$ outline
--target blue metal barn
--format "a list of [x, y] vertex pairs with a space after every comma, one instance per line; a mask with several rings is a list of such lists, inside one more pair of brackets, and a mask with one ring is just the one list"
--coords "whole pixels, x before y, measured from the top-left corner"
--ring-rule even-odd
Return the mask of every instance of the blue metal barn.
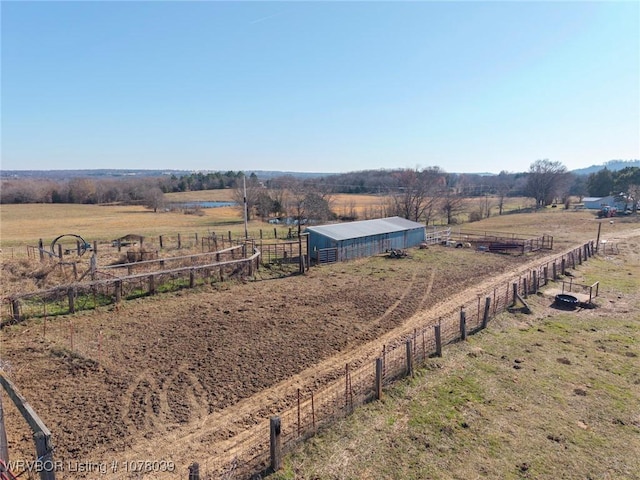
[[309, 248], [313, 259], [319, 263], [324, 263], [349, 260], [357, 258], [375, 255], [391, 249], [403, 249], [416, 246], [425, 241], [425, 226], [419, 223], [410, 221], [400, 217], [390, 217], [380, 219], [351, 222], [347, 223], [308, 227], [306, 231], [309, 235]]

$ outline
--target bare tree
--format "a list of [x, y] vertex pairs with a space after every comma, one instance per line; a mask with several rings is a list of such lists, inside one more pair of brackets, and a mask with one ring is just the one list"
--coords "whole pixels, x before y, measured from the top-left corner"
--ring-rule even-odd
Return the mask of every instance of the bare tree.
[[[246, 180], [246, 198], [247, 220], [251, 220], [254, 212], [260, 200], [260, 196], [264, 193], [264, 188], [260, 183], [254, 172]], [[245, 191], [243, 179], [245, 175], [241, 175], [236, 181], [235, 185], [235, 189], [233, 193], [233, 199], [239, 206], [244, 216], [245, 200]]]
[[563, 187], [565, 185], [568, 174], [565, 166], [561, 163], [557, 161], [551, 161], [546, 158], [541, 160], [537, 160], [531, 164], [527, 179], [526, 191], [529, 196], [535, 199], [536, 203], [536, 208], [544, 207], [552, 202], [560, 194]]
[[156, 186], [151, 186], [144, 191], [143, 196], [143, 200], [144, 204], [147, 208], [152, 209], [156, 214], [159, 208], [163, 208], [165, 204], [164, 194], [160, 187]]
[[299, 270], [302, 274], [305, 270], [304, 259], [302, 255], [302, 225], [306, 223], [310, 220], [320, 222], [335, 218], [335, 214], [331, 211], [329, 194], [314, 188], [312, 184], [307, 184], [292, 177], [287, 177], [280, 180], [279, 185], [286, 188], [286, 195], [284, 199], [285, 208], [289, 217], [293, 218], [297, 226], [297, 233], [299, 248]]
[[479, 203], [481, 218], [489, 218], [491, 215], [491, 210], [495, 205], [494, 198], [489, 195], [484, 195]]
[[395, 214], [407, 219], [412, 220], [417, 222], [423, 220], [428, 224], [436, 207], [438, 197], [437, 193], [443, 182], [443, 172], [437, 167], [420, 170], [416, 169], [406, 169], [399, 172], [398, 177], [400, 186], [398, 192], [392, 198], [393, 203], [392, 208]]
[[96, 185], [93, 180], [86, 178], [73, 178], [68, 183], [69, 194], [68, 194], [70, 203], [96, 203]]
[[504, 211], [504, 206], [507, 195], [513, 190], [515, 183], [515, 175], [502, 170], [498, 175], [489, 180], [497, 198], [498, 215], [502, 215]]
[[451, 225], [452, 223], [456, 223], [455, 217], [460, 213], [464, 211], [464, 198], [460, 195], [451, 190], [447, 190], [443, 192], [441, 200], [441, 211], [445, 216], [447, 221], [447, 225]]

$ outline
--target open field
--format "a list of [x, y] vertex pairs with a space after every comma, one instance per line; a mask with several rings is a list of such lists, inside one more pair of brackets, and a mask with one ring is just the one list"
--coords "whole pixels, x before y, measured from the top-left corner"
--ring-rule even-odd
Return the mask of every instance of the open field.
[[201, 209], [202, 215], [188, 215], [178, 212], [166, 212], [156, 213], [141, 206], [113, 206], [66, 204], [22, 204], [20, 205], [0, 205], [1, 249], [26, 245], [37, 245], [38, 239], [42, 238], [46, 244], [59, 235], [71, 233], [79, 235], [89, 241], [107, 241], [130, 234], [149, 236], [178, 232], [189, 233], [195, 231], [205, 232], [211, 230], [225, 232], [229, 222], [237, 223], [240, 232], [241, 213], [231, 207]]
[[541, 295], [528, 299], [534, 314], [502, 314], [491, 322], [489, 329], [445, 349], [444, 358], [432, 358], [416, 375], [387, 391], [383, 400], [367, 405], [299, 447], [285, 459], [284, 470], [268, 478], [283, 480], [368, 478], [385, 479], [458, 479], [469, 478], [514, 479], [640, 479], [640, 237], [639, 233], [625, 242], [618, 255], [599, 256], [574, 271], [574, 281], [586, 283], [599, 279], [602, 283], [597, 309], [568, 312], [552, 308], [553, 296]]
[[[292, 388], [317, 388], [340, 374], [346, 362], [357, 362], [379, 350], [384, 337], [390, 338], [418, 317], [438, 319], [439, 312], [467, 296], [476, 297], [471, 290], [525, 263], [541, 260], [545, 251], [519, 258], [437, 246], [424, 250], [411, 250], [409, 259], [393, 260], [381, 257], [311, 269], [310, 274], [276, 280], [216, 285], [135, 300], [120, 305], [47, 320], [36, 319], [2, 329], [2, 362], [8, 373], [55, 434], [56, 458], [67, 460], [172, 459], [183, 473], [191, 461], [205, 462], [217, 444], [232, 441], [236, 434], [295, 401], [288, 395]], [[557, 249], [596, 238], [597, 223], [589, 213], [551, 210], [541, 213], [504, 216], [473, 224], [474, 228], [558, 235]], [[14, 410], [8, 408], [10, 447], [18, 458], [29, 458], [33, 449], [25, 426]], [[613, 223], [603, 222], [603, 239], [639, 231], [636, 217]], [[77, 355], [72, 342], [89, 338], [101, 340], [93, 353]]]
[[[237, 235], [243, 234], [244, 228], [242, 213], [237, 207], [223, 207], [202, 209], [196, 214], [186, 214], [179, 212], [154, 212], [142, 206], [63, 204], [18, 204], [0, 205], [0, 248], [4, 249], [26, 245], [36, 245], [41, 237], [46, 244], [59, 235], [70, 233], [80, 235], [88, 241], [106, 241], [129, 234], [149, 236], [178, 232], [184, 233], [213, 231], [223, 233], [230, 230]], [[367, 212], [379, 218], [388, 199], [384, 196], [366, 195], [338, 195], [332, 195], [331, 206], [338, 215], [349, 215], [353, 209], [361, 220], [367, 218]], [[232, 189], [174, 193], [165, 194], [168, 202], [206, 201], [233, 201]], [[530, 201], [522, 198], [507, 199], [506, 211], [526, 207]], [[273, 229], [273, 226], [259, 220], [249, 222], [249, 231], [257, 236], [259, 230]], [[471, 212], [481, 199], [468, 199], [468, 208]], [[592, 220], [595, 215], [575, 211]]]

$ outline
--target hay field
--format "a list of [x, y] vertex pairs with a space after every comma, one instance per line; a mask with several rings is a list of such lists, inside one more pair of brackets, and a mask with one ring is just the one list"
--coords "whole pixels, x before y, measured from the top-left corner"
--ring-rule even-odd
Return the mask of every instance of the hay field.
[[[225, 233], [229, 230], [238, 235], [244, 230], [242, 211], [237, 207], [225, 207], [201, 209], [195, 214], [186, 214], [179, 212], [154, 212], [142, 206], [63, 204], [12, 204], [0, 206], [0, 248], [34, 245], [41, 239], [46, 243], [61, 235], [71, 233], [79, 235], [89, 241], [107, 241], [129, 234], [137, 234], [145, 236], [156, 236], [160, 234], [202, 232], [210, 231]], [[170, 193], [165, 196], [167, 202], [216, 201], [233, 201], [233, 191], [229, 189], [192, 192]], [[340, 203], [355, 202], [359, 211], [363, 211], [369, 205], [376, 205], [381, 201], [381, 197], [362, 195], [343, 195], [335, 197]], [[249, 229], [254, 232], [273, 227], [259, 220], [252, 220], [249, 224]]]
[[201, 209], [201, 215], [188, 215], [178, 212], [160, 212], [156, 213], [141, 206], [114, 206], [63, 204], [25, 204], [21, 205], [0, 205], [0, 248], [24, 245], [37, 245], [38, 239], [42, 238], [47, 243], [59, 235], [71, 233], [80, 235], [88, 241], [113, 239], [129, 234], [134, 234], [155, 236], [161, 234], [183, 232], [204, 231], [232, 223], [242, 223], [241, 212], [232, 207]]
[[[35, 245], [41, 237], [46, 244], [59, 235], [71, 233], [80, 235], [88, 241], [107, 241], [129, 234], [148, 236], [179, 233], [208, 232], [224, 233], [231, 231], [239, 236], [244, 230], [242, 211], [237, 207], [223, 207], [202, 209], [195, 214], [186, 214], [179, 212], [154, 212], [142, 206], [61, 204], [19, 204], [15, 205], [0, 205], [0, 248]], [[590, 212], [547, 208], [541, 217], [536, 216], [524, 217], [518, 221], [518, 233], [556, 232], [561, 238], [567, 229], [558, 228], [569, 218], [585, 233], [593, 232], [597, 227], [595, 215]], [[350, 216], [354, 211], [359, 219], [380, 218], [386, 214], [389, 198], [385, 196], [338, 194], [331, 196], [330, 204], [338, 215]], [[226, 189], [165, 194], [167, 202], [208, 201], [232, 201], [233, 190]], [[482, 229], [514, 231], [512, 218], [508, 215], [497, 216], [497, 209], [494, 205], [493, 216], [482, 222]], [[505, 212], [532, 206], [529, 198], [509, 198], [505, 206]], [[257, 236], [260, 229], [272, 229], [272, 226], [260, 220], [252, 220], [247, 227]], [[483, 199], [467, 199], [465, 211], [472, 212]], [[477, 223], [462, 223], [459, 228], [474, 229]], [[460, 221], [466, 221], [468, 215], [464, 213], [459, 216]], [[436, 216], [435, 224], [443, 224], [442, 218]], [[615, 219], [616, 224], [630, 219]], [[570, 241], [571, 235], [565, 234], [566, 239]], [[496, 199], [489, 199], [495, 205]]]

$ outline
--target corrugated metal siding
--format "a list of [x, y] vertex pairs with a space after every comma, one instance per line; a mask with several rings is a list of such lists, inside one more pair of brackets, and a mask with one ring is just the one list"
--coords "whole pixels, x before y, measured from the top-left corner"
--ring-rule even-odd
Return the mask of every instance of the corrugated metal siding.
[[[305, 230], [309, 233], [309, 244], [313, 257], [317, 259], [317, 251], [328, 248], [337, 248], [337, 256], [340, 261], [375, 255], [390, 249], [404, 249], [418, 245], [425, 240], [425, 227], [421, 224], [396, 217], [384, 219], [356, 222], [345, 224], [310, 227]], [[353, 237], [345, 238], [347, 232], [353, 233]], [[366, 232], [378, 232], [376, 233], [362, 234]], [[335, 227], [350, 227], [343, 229]]]
[[399, 217], [390, 217], [388, 218], [351, 222], [347, 223], [308, 227], [306, 232], [315, 232], [334, 240], [344, 240], [396, 232], [419, 228], [425, 228], [422, 224]]

